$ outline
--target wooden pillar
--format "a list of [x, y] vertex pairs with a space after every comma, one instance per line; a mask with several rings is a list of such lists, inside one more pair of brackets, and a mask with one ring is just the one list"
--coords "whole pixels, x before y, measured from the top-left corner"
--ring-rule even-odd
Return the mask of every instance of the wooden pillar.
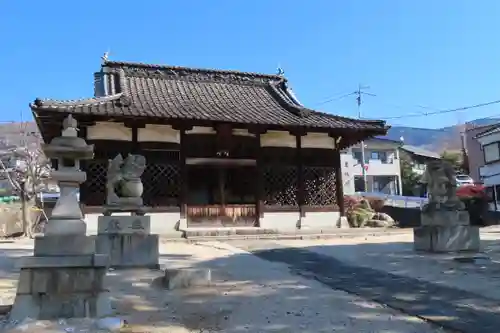
[[297, 169], [297, 200], [299, 208], [300, 216], [305, 218], [304, 204], [305, 206], [305, 189], [304, 170], [302, 148], [302, 134], [296, 134], [296, 153], [295, 155], [296, 161], [295, 161]]
[[179, 179], [180, 185], [179, 201], [180, 213], [180, 217], [186, 219], [187, 217], [187, 207], [188, 185], [188, 176], [186, 162], [186, 151], [185, 147], [186, 143], [186, 129], [180, 129], [180, 175]]
[[343, 191], [342, 164], [341, 166], [340, 150], [336, 147], [333, 152], [334, 156], [334, 164], [336, 188], [337, 202], [341, 216], [345, 216], [344, 198]]
[[256, 137], [257, 152], [256, 161], [256, 188], [255, 186], [256, 194], [255, 192], [256, 198], [256, 208], [257, 222], [255, 226], [258, 227], [259, 225], [259, 218], [263, 218], [264, 212], [264, 200], [263, 202], [264, 195], [263, 190], [264, 192], [263, 175], [263, 163], [261, 141], [261, 134], [257, 132]]
[[124, 126], [131, 129], [132, 138], [131, 139], [131, 145], [130, 149], [131, 149], [130, 153], [135, 154], [136, 154], [140, 153], [139, 148], [138, 138], [138, 134], [139, 128], [145, 128], [146, 124], [146, 123], [142, 121], [132, 120], [128, 120], [124, 121]]
[[132, 154], [137, 154], [139, 153], [138, 134], [138, 127], [134, 126], [131, 128], [132, 134], [132, 144], [131, 151], [132, 149]]

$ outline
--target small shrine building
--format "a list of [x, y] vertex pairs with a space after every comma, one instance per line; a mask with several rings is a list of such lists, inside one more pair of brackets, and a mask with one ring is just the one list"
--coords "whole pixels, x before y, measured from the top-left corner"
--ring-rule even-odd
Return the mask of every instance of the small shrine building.
[[95, 146], [95, 158], [82, 164], [83, 170], [87, 172], [87, 179], [80, 188], [80, 199], [90, 232], [96, 228], [96, 221], [106, 200], [106, 175], [108, 160], [119, 154], [140, 154], [146, 157], [147, 166], [142, 178], [144, 188], [143, 199], [152, 218], [152, 230], [158, 233], [189, 227], [254, 226], [264, 228], [282, 229], [335, 227], [344, 212], [340, 150], [374, 136], [385, 135], [388, 129], [384, 121], [357, 120], [311, 110], [303, 106], [288, 87], [286, 78], [281, 75], [270, 75], [223, 70], [201, 69], [110, 61], [105, 60], [94, 78], [95, 97], [81, 100], [67, 100], [36, 99], [30, 106], [44, 141], [48, 142], [60, 134], [63, 118], [70, 114], [78, 121], [79, 135]]

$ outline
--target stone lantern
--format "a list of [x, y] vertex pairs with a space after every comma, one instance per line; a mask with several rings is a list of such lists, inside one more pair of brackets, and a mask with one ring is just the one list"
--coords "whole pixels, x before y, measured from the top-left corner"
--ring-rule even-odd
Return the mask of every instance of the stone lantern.
[[20, 266], [21, 270], [15, 301], [10, 316], [11, 320], [21, 320], [27, 317], [35, 319], [45, 319], [91, 317], [99, 317], [111, 315], [111, 308], [108, 293], [103, 287], [103, 281], [108, 265], [108, 256], [101, 254], [95, 254], [95, 238], [86, 236], [86, 226], [78, 199], [79, 185], [85, 181], [87, 174], [79, 169], [79, 161], [93, 158], [93, 146], [87, 145], [84, 139], [77, 137], [77, 121], [69, 116], [64, 120], [62, 135], [53, 139], [50, 144], [42, 145], [47, 158], [57, 159], [58, 163], [57, 170], [52, 172], [52, 177], [57, 180], [60, 188], [60, 196], [46, 226], [45, 234], [35, 238], [34, 256], [21, 258]]

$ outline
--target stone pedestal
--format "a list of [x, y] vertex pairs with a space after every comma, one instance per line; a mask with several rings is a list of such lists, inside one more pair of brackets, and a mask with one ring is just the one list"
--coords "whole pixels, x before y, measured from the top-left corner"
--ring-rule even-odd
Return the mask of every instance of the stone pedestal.
[[113, 315], [108, 293], [103, 286], [103, 279], [106, 273], [108, 261], [106, 256], [93, 254], [95, 247], [95, 238], [83, 235], [66, 235], [62, 236], [42, 236], [35, 239], [35, 256], [22, 258], [19, 266], [21, 271], [15, 301], [10, 316], [10, 320], [22, 320], [27, 317], [35, 319], [47, 319], [89, 317], [99, 317]]
[[479, 228], [474, 226], [470, 226], [468, 211], [454, 211], [438, 210], [430, 213], [422, 213], [421, 218], [422, 226], [414, 229], [414, 249], [418, 251], [435, 252], [449, 252], [472, 251], [480, 251], [480, 239]]
[[150, 216], [100, 216], [98, 219], [98, 233], [96, 241], [96, 252], [102, 254], [109, 255], [110, 266], [114, 268], [146, 268], [159, 269], [159, 236], [150, 234]]

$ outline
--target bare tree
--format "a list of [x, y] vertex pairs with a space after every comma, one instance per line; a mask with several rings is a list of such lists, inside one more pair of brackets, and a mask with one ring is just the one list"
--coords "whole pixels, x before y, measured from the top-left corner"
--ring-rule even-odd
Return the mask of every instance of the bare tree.
[[46, 158], [41, 148], [42, 140], [38, 132], [28, 130], [29, 123], [19, 123], [19, 130], [20, 138], [12, 147], [5, 149], [0, 160], [0, 167], [3, 171], [4, 175], [8, 180], [14, 193], [20, 197], [23, 207], [23, 235], [32, 237], [36, 224], [39, 219], [33, 219], [33, 210], [36, 206], [35, 202], [36, 196], [44, 186], [44, 180], [48, 179], [50, 171], [50, 160]]

